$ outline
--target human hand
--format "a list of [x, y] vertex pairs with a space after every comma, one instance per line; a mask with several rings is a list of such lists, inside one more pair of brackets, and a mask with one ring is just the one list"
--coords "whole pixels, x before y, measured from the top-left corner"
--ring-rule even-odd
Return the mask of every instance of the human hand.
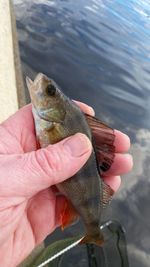
[[[54, 145], [51, 145], [46, 148], [37, 150], [37, 146], [34, 129], [34, 124], [32, 116], [31, 105], [27, 105], [0, 125], [0, 234], [0, 264], [4, 267], [16, 267], [32, 250], [35, 246], [43, 241], [49, 233], [51, 233], [59, 224], [59, 215], [65, 199], [61, 196], [57, 196], [51, 188], [52, 185], [59, 183], [76, 173], [82, 167], [89, 157], [91, 153], [91, 145], [87, 137], [81, 134], [77, 134]], [[130, 156], [123, 153], [128, 150], [130, 145], [129, 138], [125, 135], [115, 130], [115, 140], [116, 154], [114, 162], [110, 170], [103, 177], [107, 183], [116, 191], [120, 184], [120, 175], [129, 171], [132, 166], [132, 160]], [[87, 113], [92, 114], [92, 110], [83, 103], [78, 102], [81, 109]], [[76, 143], [81, 144], [76, 147]], [[68, 149], [71, 145], [71, 151]]]

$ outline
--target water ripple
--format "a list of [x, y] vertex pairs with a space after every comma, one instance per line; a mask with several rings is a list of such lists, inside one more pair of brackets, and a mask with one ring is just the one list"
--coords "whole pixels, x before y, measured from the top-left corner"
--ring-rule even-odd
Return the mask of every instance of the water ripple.
[[[112, 214], [121, 219], [126, 226], [130, 243], [130, 247], [134, 248], [134, 253], [141, 249], [146, 252], [150, 246], [149, 240], [147, 237], [147, 230], [143, 231], [142, 224], [149, 225], [145, 218], [149, 212], [146, 211], [141, 223], [141, 215], [138, 210], [139, 206], [141, 210], [140, 200], [143, 200], [145, 208], [150, 206], [145, 197], [149, 197], [149, 189], [148, 179], [144, 180], [148, 175], [147, 168], [143, 167], [148, 166], [149, 144], [143, 145], [137, 137], [137, 133], [141, 132], [141, 127], [145, 143], [149, 137], [150, 125], [150, 32], [150, 5], [149, 0], [132, 0], [128, 1], [116, 0], [82, 0], [78, 1], [64, 0], [14, 0], [17, 19], [18, 32], [22, 63], [25, 77], [26, 74], [33, 78], [37, 72], [43, 72], [56, 80], [66, 94], [73, 98], [79, 99], [88, 103], [94, 107], [97, 115], [114, 127], [121, 129], [130, 134], [133, 142], [137, 142], [133, 148], [133, 154], [137, 159], [137, 166], [139, 166], [139, 159], [143, 158], [143, 165], [140, 174], [133, 172], [132, 182], [123, 189], [130, 195], [123, 194], [121, 190], [122, 203], [118, 206], [120, 202], [114, 201], [114, 207]], [[134, 259], [130, 253], [132, 264], [137, 267], [148, 266], [144, 256], [142, 264], [138, 258]], [[127, 220], [126, 214], [130, 215], [131, 221]], [[143, 186], [140, 181], [143, 177]], [[147, 241], [141, 242], [142, 238]], [[147, 133], [146, 138], [143, 133]], [[133, 205], [129, 205], [132, 201]], [[138, 199], [136, 196], [137, 191]]]

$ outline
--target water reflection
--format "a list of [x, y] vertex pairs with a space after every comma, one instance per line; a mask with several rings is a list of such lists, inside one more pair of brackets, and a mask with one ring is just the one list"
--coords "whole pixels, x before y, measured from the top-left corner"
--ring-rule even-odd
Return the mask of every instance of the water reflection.
[[87, 102], [95, 108], [97, 116], [101, 118], [114, 127], [127, 132], [131, 137], [133, 145], [131, 151], [134, 157], [135, 165], [133, 172], [124, 178], [122, 187], [113, 202], [105, 218], [114, 218], [120, 220], [127, 230], [131, 267], [149, 266], [149, 259], [147, 254], [150, 248], [149, 205], [149, 195], [150, 171], [149, 166], [150, 158], [149, 154], [150, 148], [150, 109], [149, 105], [150, 99], [150, 6], [148, 0], [135, 1], [89, 0], [74, 1], [68, 0], [44, 1], [14, 0], [16, 13], [22, 63], [23, 65], [24, 77], [27, 73], [32, 79], [38, 71], [43, 72], [57, 81], [66, 94], [73, 98]]

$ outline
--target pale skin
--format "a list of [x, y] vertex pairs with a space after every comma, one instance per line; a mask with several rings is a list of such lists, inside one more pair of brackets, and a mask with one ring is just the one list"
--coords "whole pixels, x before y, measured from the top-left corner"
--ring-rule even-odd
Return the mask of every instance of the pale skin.
[[[82, 134], [77, 134], [62, 141], [54, 145], [51, 145], [44, 149], [37, 150], [33, 118], [32, 119], [31, 105], [27, 105], [5, 121], [0, 126], [0, 265], [4, 267], [15, 267], [27, 257], [33, 249], [45, 239], [47, 235], [54, 231], [54, 229], [60, 225], [60, 212], [64, 203], [64, 198], [61, 196], [57, 196], [51, 186], [61, 182], [75, 174], [84, 164], [90, 156], [92, 148], [90, 142], [86, 136]], [[114, 162], [111, 168], [103, 177], [106, 183], [110, 185], [112, 189], [116, 192], [119, 187], [121, 182], [120, 175], [124, 174], [130, 171], [132, 167], [132, 157], [127, 152], [130, 147], [130, 139], [124, 134], [115, 129], [115, 157]], [[85, 112], [94, 115], [92, 108], [82, 103], [77, 102], [81, 109]]]

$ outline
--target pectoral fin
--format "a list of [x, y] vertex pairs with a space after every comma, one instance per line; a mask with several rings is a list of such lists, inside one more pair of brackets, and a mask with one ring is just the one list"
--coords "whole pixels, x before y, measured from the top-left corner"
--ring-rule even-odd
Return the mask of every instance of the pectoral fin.
[[63, 230], [67, 227], [73, 223], [77, 220], [79, 216], [77, 212], [70, 201], [66, 199], [63, 210], [62, 209], [61, 218], [61, 229]]

